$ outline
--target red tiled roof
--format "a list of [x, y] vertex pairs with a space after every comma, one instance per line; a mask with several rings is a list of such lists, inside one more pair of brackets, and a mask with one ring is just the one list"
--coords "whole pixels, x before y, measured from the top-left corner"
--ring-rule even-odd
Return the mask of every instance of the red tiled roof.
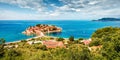
[[86, 45], [90, 44], [91, 41], [89, 40], [85, 40], [82, 42]]
[[46, 45], [47, 48], [52, 48], [61, 47], [59, 48], [65, 47], [62, 41], [61, 42], [49, 40], [50, 41], [43, 41], [43, 45]]

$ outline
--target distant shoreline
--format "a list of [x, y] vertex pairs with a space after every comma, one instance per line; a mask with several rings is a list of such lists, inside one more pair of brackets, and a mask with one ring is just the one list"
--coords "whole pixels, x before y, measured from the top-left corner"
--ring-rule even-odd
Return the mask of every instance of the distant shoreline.
[[[31, 38], [25, 39], [24, 40], [28, 41], [35, 38], [40, 38], [42, 36], [36, 36]], [[8, 42], [4, 43], [7, 44], [14, 43], [21, 42], [21, 40], [17, 40], [19, 41]], [[43, 36], [46, 37], [52, 37], [57, 38], [59, 37], [49, 36]], [[67, 39], [69, 38], [64, 38]]]
[[[35, 36], [37, 37], [27, 38], [29, 39], [25, 39], [23, 40], [29, 41], [31, 39], [35, 38], [39, 38], [41, 36]], [[19, 41], [7, 42], [4, 44], [14, 43], [21, 42], [21, 40], [17, 40]]]
[[120, 21], [120, 18], [103, 18], [96, 20], [91, 20], [94, 21]]

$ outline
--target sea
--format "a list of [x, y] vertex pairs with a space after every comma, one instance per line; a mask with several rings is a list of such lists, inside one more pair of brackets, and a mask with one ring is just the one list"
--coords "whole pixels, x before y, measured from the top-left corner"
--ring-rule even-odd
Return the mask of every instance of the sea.
[[86, 39], [91, 37], [92, 33], [93, 33], [98, 29], [100, 28], [112, 26], [113, 27], [120, 27], [120, 22], [116, 21], [112, 22], [114, 21], [103, 21], [105, 22], [99, 21], [94, 21], [78, 20], [0, 20], [0, 38], [4, 38], [6, 41], [7, 42], [11, 42], [15, 41], [22, 40], [34, 37], [35, 36], [27, 36], [21, 33], [28, 28], [30, 26], [35, 26], [37, 24], [42, 24], [55, 25], [62, 28], [62, 32], [58, 33], [54, 33], [48, 34], [45, 35], [59, 37], [67, 38], [71, 36], [74, 36], [76, 38], [86, 38]]

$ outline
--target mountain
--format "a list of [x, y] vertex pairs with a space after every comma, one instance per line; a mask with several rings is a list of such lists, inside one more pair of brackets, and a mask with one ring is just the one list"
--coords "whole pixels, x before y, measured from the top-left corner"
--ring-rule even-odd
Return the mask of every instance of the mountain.
[[120, 19], [118, 18], [103, 18], [96, 20], [91, 20], [94, 21], [120, 21]]

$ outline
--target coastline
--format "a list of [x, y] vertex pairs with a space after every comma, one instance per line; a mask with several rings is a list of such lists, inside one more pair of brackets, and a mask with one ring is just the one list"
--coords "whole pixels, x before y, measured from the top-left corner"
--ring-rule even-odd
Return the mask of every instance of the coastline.
[[[25, 39], [24, 40], [28, 41], [32, 39], [37, 38], [43, 37], [43, 36], [36, 36], [31, 38]], [[21, 42], [21, 40], [16, 40], [18, 41], [7, 42], [4, 44], [16, 43]], [[58, 38], [60, 37], [50, 36], [44, 36], [44, 37], [49, 37]], [[64, 37], [61, 37], [67, 40], [70, 38], [68, 37], [69, 38]], [[73, 38], [76, 40], [78, 40], [78, 38]], [[87, 39], [89, 39], [88, 37]], [[85, 40], [86, 40], [86, 39], [85, 38]]]
[[[18, 41], [9, 42], [4, 43], [6, 44], [14, 43], [21, 42], [21, 40], [16, 40]], [[34, 38], [38, 38], [42, 36], [36, 36], [31, 38], [26, 39], [24, 40], [28, 41]]]
[[[37, 36], [30, 38], [24, 40], [28, 41], [32, 39], [37, 38], [44, 37], [42, 36]], [[14, 43], [21, 42], [21, 40], [16, 40], [18, 41], [9, 42], [4, 43], [6, 44]], [[59, 37], [51, 36], [43, 36], [46, 37], [52, 37], [57, 38]], [[67, 39], [69, 38], [65, 38], [63, 39]]]

